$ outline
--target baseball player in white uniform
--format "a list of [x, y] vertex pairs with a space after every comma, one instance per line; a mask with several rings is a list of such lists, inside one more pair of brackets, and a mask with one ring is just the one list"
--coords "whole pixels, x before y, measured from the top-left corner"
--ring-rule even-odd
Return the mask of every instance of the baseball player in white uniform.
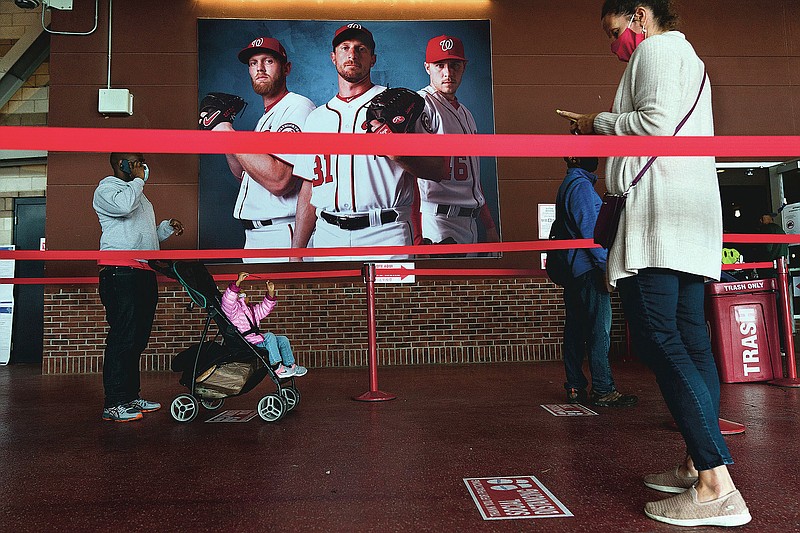
[[[294, 243], [295, 247], [305, 247], [312, 232], [314, 248], [387, 245], [401, 246], [414, 244], [410, 217], [417, 177], [433, 180], [441, 179], [444, 171], [444, 162], [442, 157], [406, 157], [366, 155], [313, 154], [299, 158], [296, 173], [304, 179], [298, 202], [297, 227]], [[372, 33], [357, 22], [338, 28], [332, 42], [331, 60], [337, 69], [339, 93], [326, 104], [319, 107], [308, 116], [304, 132], [367, 133], [366, 110], [371, 100], [387, 88], [371, 83], [370, 72], [376, 61], [375, 44]], [[368, 260], [372, 257], [342, 257], [338, 259]], [[402, 254], [381, 257], [392, 259], [408, 257]], [[424, 132], [420, 125], [416, 131]]]
[[[478, 242], [477, 218], [481, 220], [486, 229], [486, 241], [499, 242], [499, 236], [485, 201], [480, 182], [480, 159], [475, 156], [450, 156], [448, 160], [448, 172], [441, 181], [420, 180], [418, 184], [420, 193], [421, 230], [424, 242], [469, 244]], [[432, 133], [457, 134], [477, 134], [477, 126], [471, 113], [456, 97], [456, 92], [461, 83], [467, 64], [462, 41], [454, 36], [442, 35], [430, 39], [426, 48], [425, 70], [430, 75], [430, 85], [417, 92], [427, 100], [423, 120]]]
[[[260, 249], [291, 248], [294, 230], [298, 194], [301, 183], [293, 171], [297, 155], [281, 154], [225, 154], [232, 173], [241, 183], [233, 214], [234, 218], [239, 219], [245, 231], [245, 249]], [[292, 69], [285, 50], [278, 40], [267, 37], [258, 37], [238, 53], [238, 59], [248, 66], [252, 85], [255, 92], [263, 97], [264, 113], [254, 131], [301, 132], [308, 115], [315, 107], [312, 101], [305, 97], [287, 90], [286, 79]], [[244, 258], [243, 262], [279, 262], [287, 260], [280, 258]], [[234, 131], [230, 122], [221, 122], [213, 130]]]

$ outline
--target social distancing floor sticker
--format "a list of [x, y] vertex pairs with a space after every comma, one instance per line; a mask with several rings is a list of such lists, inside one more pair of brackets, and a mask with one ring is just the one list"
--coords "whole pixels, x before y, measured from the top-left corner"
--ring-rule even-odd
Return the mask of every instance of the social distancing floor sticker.
[[528, 519], [570, 517], [574, 516], [535, 476], [510, 476], [508, 477], [476, 478], [464, 478], [465, 483], [484, 520]]
[[563, 417], [576, 416], [596, 416], [599, 414], [580, 404], [542, 404], [541, 407], [555, 416]]
[[236, 423], [247, 422], [257, 416], [257, 412], [254, 410], [226, 410], [205, 421], [207, 423]]

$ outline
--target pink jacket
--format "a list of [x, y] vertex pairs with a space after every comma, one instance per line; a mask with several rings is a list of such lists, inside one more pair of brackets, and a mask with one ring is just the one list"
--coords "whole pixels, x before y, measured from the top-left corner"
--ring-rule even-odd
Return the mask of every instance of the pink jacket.
[[[269, 315], [276, 305], [276, 299], [266, 295], [264, 299], [261, 303], [254, 305], [249, 305], [237, 296], [241, 289], [232, 282], [231, 282], [223, 294], [221, 301], [222, 310], [232, 323], [236, 326], [239, 331], [243, 333], [258, 325], [262, 319]], [[263, 342], [264, 338], [261, 334], [252, 333], [246, 337], [246, 340], [252, 344], [257, 344]]]

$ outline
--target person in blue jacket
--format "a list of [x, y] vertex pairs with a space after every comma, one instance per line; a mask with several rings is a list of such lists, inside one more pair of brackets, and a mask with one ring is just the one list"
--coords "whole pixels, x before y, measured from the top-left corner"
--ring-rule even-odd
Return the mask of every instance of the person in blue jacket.
[[[639, 401], [636, 396], [622, 394], [616, 389], [609, 364], [610, 332], [612, 315], [610, 297], [605, 280], [607, 250], [602, 248], [572, 249], [568, 251], [568, 260], [572, 267], [573, 281], [564, 287], [565, 322], [562, 354], [565, 366], [567, 399], [568, 403], [580, 403], [588, 401], [594, 406], [633, 406]], [[574, 239], [591, 239], [602, 201], [594, 187], [598, 177], [594, 174], [598, 166], [598, 157], [566, 157], [567, 172], [559, 188], [556, 201], [566, 214], [566, 226]], [[592, 383], [591, 394], [587, 394], [588, 381], [583, 372], [583, 359], [588, 356]]]

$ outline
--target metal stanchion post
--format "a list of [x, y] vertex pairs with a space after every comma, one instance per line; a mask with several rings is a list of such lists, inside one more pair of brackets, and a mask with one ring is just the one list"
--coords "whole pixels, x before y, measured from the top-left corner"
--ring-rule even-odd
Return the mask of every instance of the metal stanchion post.
[[396, 399], [395, 395], [378, 390], [378, 383], [377, 368], [378, 364], [377, 357], [377, 339], [375, 313], [375, 291], [376, 267], [374, 263], [366, 263], [362, 269], [362, 272], [367, 290], [367, 310], [369, 355], [368, 362], [370, 381], [370, 390], [352, 399], [359, 401], [384, 401]]
[[786, 357], [787, 377], [775, 379], [767, 383], [774, 385], [788, 387], [800, 387], [800, 381], [797, 377], [794, 343], [794, 339], [792, 333], [792, 325], [793, 317], [791, 313], [789, 299], [790, 297], [788, 279], [788, 269], [786, 259], [782, 257], [777, 260], [778, 277], [777, 278], [780, 297], [780, 319], [782, 320], [783, 328], [784, 345], [786, 352]]

